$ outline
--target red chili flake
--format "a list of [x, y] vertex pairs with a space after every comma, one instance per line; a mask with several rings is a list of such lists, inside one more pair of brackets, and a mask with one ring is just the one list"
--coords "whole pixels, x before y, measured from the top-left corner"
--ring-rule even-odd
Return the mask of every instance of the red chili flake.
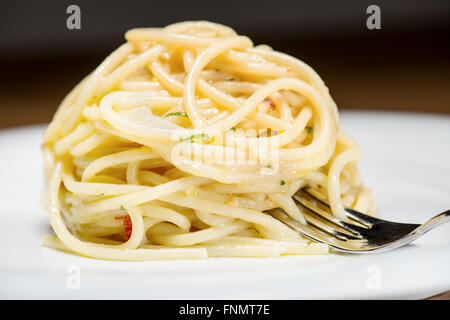
[[275, 109], [275, 105], [271, 99], [267, 98], [266, 97], [263, 101], [268, 104], [269, 104], [269, 105], [271, 109]]
[[115, 219], [118, 220], [123, 220], [125, 237], [125, 240], [128, 241], [132, 233], [132, 223], [131, 219], [129, 215], [126, 215], [122, 216], [116, 216]]

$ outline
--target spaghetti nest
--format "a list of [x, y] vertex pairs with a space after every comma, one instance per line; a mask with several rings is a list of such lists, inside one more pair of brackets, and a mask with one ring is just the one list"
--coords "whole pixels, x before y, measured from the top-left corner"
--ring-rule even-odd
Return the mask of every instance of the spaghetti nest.
[[51, 225], [57, 237], [48, 236], [43, 239], [45, 245], [100, 259], [135, 260], [204, 258], [211, 256], [271, 257], [287, 254], [324, 254], [329, 251], [326, 245], [309, 242], [264, 211], [281, 207], [294, 219], [304, 222], [301, 209], [296, 206], [291, 197], [299, 188], [307, 185], [318, 190], [328, 197], [334, 215], [344, 217], [344, 206], [367, 212], [374, 211], [370, 191], [363, 188], [356, 166], [362, 154], [354, 141], [344, 133], [340, 125], [336, 106], [319, 76], [304, 62], [263, 45], [254, 46], [249, 38], [237, 35], [234, 30], [222, 25], [203, 21], [178, 23], [162, 28], [133, 29], [126, 33], [126, 42], [110, 55], [65, 98], [45, 132], [43, 148], [48, 186], [48, 201]]

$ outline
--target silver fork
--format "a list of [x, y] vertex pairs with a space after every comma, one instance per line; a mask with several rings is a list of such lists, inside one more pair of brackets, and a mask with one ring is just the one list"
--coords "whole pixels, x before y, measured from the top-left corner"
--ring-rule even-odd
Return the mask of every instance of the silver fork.
[[423, 224], [411, 224], [392, 222], [372, 217], [352, 209], [346, 208], [347, 221], [342, 220], [332, 215], [326, 197], [321, 193], [313, 189], [305, 187], [297, 192], [293, 197], [294, 200], [301, 210], [307, 222], [306, 226], [298, 221], [291, 218], [280, 208], [269, 210], [268, 213], [296, 231], [313, 240], [327, 244], [336, 250], [351, 253], [373, 253], [391, 250], [405, 245], [415, 240], [422, 235], [432, 229], [442, 224], [450, 221], [450, 209], [432, 218]]

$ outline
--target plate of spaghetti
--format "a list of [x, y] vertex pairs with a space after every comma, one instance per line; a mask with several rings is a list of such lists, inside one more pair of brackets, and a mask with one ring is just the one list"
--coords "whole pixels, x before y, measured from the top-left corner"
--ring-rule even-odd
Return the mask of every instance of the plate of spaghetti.
[[[420, 259], [423, 268], [427, 257], [441, 259], [444, 271], [450, 266], [446, 226], [418, 241], [418, 245], [369, 257], [337, 255], [324, 244], [310, 241], [265, 212], [280, 207], [292, 218], [304, 222], [302, 211], [290, 197], [303, 186], [313, 187], [328, 198], [333, 215], [343, 218], [345, 206], [372, 215], [392, 213], [392, 219], [413, 220], [446, 207], [450, 189], [448, 179], [430, 179], [449, 174], [449, 166], [437, 158], [448, 159], [449, 148], [436, 150], [432, 147], [449, 140], [449, 119], [414, 115], [346, 112], [342, 120], [328, 89], [318, 74], [303, 61], [263, 45], [257, 45], [227, 26], [205, 21], [175, 23], [163, 28], [142, 28], [129, 30], [125, 35], [126, 42], [113, 52], [66, 96], [49, 125], [6, 131], [0, 134], [2, 147], [21, 152], [15, 145], [29, 146], [37, 160], [27, 167], [30, 157], [6, 157], [2, 160], [8, 168], [21, 166], [20, 179], [10, 179], [12, 186], [26, 180], [26, 187], [44, 206], [36, 210], [36, 204], [22, 202], [21, 206], [48, 215], [39, 223], [31, 224], [33, 214], [6, 216], [27, 225], [27, 236], [17, 239], [19, 248], [32, 237], [36, 266], [21, 266], [24, 272], [54, 270], [53, 278], [41, 297], [56, 295], [55, 282], [75, 270], [85, 275], [87, 289], [83, 297], [128, 298], [320, 298], [397, 296], [396, 288], [406, 288], [407, 280], [394, 277], [401, 272], [399, 262]], [[416, 297], [449, 289], [450, 279], [438, 271], [433, 279], [423, 276], [409, 296]], [[395, 206], [401, 199], [419, 195], [425, 198], [419, 205], [409, 204], [409, 214]], [[22, 259], [16, 257], [0, 262], [1, 270], [14, 270]], [[414, 119], [430, 125], [429, 133], [418, 135], [411, 123]], [[361, 175], [358, 166], [364, 152], [346, 130], [356, 137], [367, 152]], [[365, 279], [377, 273], [385, 287], [372, 285]], [[130, 294], [108, 289], [111, 277]], [[3, 195], [12, 211], [18, 198], [4, 191]], [[141, 287], [130, 293], [129, 286], [138, 286], [140, 281], [155, 288], [150, 292]], [[440, 131], [440, 137], [432, 139], [431, 144], [420, 143], [433, 132]], [[38, 292], [14, 290], [17, 296], [39, 296]], [[419, 267], [409, 265], [405, 274], [417, 274]], [[14, 256], [11, 249], [4, 245], [1, 255]], [[414, 172], [416, 186], [403, 175]], [[28, 276], [38, 282], [51, 275], [38, 277], [32, 272]], [[192, 294], [176, 287], [195, 287]], [[7, 182], [15, 171], [3, 171]], [[372, 188], [366, 188], [364, 180], [378, 192], [376, 202]], [[14, 239], [15, 230], [2, 230]], [[62, 295], [68, 297], [76, 291], [68, 291]], [[351, 284], [343, 289], [341, 281]]]

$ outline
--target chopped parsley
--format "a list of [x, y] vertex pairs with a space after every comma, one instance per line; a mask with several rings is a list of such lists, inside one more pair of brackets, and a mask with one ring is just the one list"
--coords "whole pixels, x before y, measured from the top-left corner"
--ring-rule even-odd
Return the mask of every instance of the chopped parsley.
[[233, 127], [228, 130], [230, 132], [235, 132], [236, 130], [237, 129]]
[[281, 186], [285, 185], [287, 183], [283, 180], [281, 180], [280, 183]]
[[124, 210], [125, 211], [126, 210], [124, 206], [122, 204], [120, 207], [120, 210]]
[[232, 81], [236, 80], [232, 77], [228, 79], [226, 80], [228, 81]]
[[267, 168], [272, 169], [273, 169], [272, 163], [271, 165], [270, 162], [267, 166]]
[[188, 117], [187, 113], [183, 112], [172, 112], [174, 113], [170, 113], [164, 116], [164, 117], [175, 116], [179, 116]]
[[211, 138], [207, 135], [208, 134], [202, 133], [198, 134], [195, 134], [187, 137], [181, 140], [184, 141], [190, 141], [192, 143], [197, 140], [207, 140]]
[[313, 132], [313, 127], [311, 126], [306, 126], [306, 129], [309, 134], [312, 134]]
[[101, 193], [96, 196], [104, 196], [104, 193]]

